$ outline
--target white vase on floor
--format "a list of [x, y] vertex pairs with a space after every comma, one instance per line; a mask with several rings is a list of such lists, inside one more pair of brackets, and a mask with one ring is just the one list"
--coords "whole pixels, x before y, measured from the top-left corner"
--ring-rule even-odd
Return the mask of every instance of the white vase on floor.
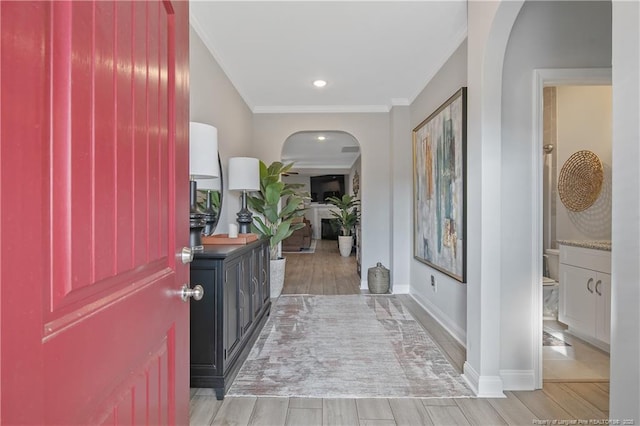
[[345, 257], [349, 257], [351, 253], [352, 250], [353, 238], [352, 236], [339, 236], [338, 239], [339, 249], [341, 256]]
[[275, 259], [270, 260], [270, 297], [275, 298], [279, 297], [282, 291], [284, 283], [285, 275], [285, 270], [286, 258], [281, 258], [273, 260]]

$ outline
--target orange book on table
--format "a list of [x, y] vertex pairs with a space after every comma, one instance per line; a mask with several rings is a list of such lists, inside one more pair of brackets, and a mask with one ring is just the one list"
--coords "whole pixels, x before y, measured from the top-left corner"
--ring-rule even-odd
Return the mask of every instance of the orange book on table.
[[228, 234], [218, 234], [210, 236], [202, 236], [202, 243], [205, 245], [226, 244], [233, 245], [238, 245], [247, 244], [258, 239], [258, 234], [249, 233], [247, 234], [238, 234], [238, 238], [230, 238]]

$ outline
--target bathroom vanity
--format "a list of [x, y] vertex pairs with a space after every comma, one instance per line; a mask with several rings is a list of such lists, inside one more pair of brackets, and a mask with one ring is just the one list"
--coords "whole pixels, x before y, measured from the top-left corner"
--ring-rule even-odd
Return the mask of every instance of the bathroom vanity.
[[597, 241], [557, 241], [560, 245], [560, 277], [559, 320], [568, 326], [568, 332], [608, 352], [610, 340], [611, 294], [611, 242]]

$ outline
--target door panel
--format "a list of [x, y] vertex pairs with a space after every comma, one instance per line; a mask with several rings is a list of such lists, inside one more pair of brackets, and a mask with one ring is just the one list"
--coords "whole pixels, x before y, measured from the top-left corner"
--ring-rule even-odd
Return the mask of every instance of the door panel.
[[250, 329], [253, 323], [253, 315], [254, 315], [252, 307], [253, 289], [253, 282], [251, 278], [251, 256], [242, 259], [241, 265], [240, 292], [240, 297], [241, 327], [241, 335], [244, 336]]
[[562, 307], [559, 319], [573, 328], [588, 334], [593, 334], [595, 330], [595, 304], [596, 300], [594, 296], [593, 290], [595, 286], [595, 272], [582, 268], [561, 264], [560, 267], [561, 297], [560, 303]]
[[188, 267], [176, 261], [174, 254], [188, 242], [188, 157], [188, 4], [184, 2], [95, 2], [1, 2], [0, 7], [0, 28], [2, 32], [1, 95], [0, 203], [3, 218], [0, 223], [1, 331], [1, 397], [0, 423], [65, 424], [180, 424], [188, 422], [188, 303], [181, 302], [177, 290], [188, 281]]
[[224, 302], [223, 311], [224, 315], [223, 322], [224, 326], [223, 335], [223, 369], [227, 366], [229, 361], [233, 358], [239, 346], [241, 334], [241, 323], [242, 313], [240, 299], [240, 293], [241, 271], [242, 264], [238, 258], [228, 262], [224, 267], [224, 279], [223, 286]]
[[251, 256], [251, 262], [249, 279], [252, 293], [252, 298], [253, 318], [256, 318], [259, 314], [263, 306], [262, 291], [262, 285], [261, 280], [263, 279], [261, 271], [262, 265], [262, 260], [263, 250], [261, 246], [252, 251]]
[[610, 345], [611, 323], [611, 274], [597, 273], [597, 279], [600, 283], [597, 285], [596, 296], [596, 338]]

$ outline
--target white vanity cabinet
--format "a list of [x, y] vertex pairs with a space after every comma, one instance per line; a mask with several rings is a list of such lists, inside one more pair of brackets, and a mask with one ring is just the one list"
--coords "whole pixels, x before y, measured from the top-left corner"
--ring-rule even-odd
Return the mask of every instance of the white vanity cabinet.
[[605, 350], [609, 351], [610, 331], [611, 257], [611, 252], [581, 247], [560, 245], [560, 285], [559, 308], [559, 320], [569, 327], [569, 332]]

